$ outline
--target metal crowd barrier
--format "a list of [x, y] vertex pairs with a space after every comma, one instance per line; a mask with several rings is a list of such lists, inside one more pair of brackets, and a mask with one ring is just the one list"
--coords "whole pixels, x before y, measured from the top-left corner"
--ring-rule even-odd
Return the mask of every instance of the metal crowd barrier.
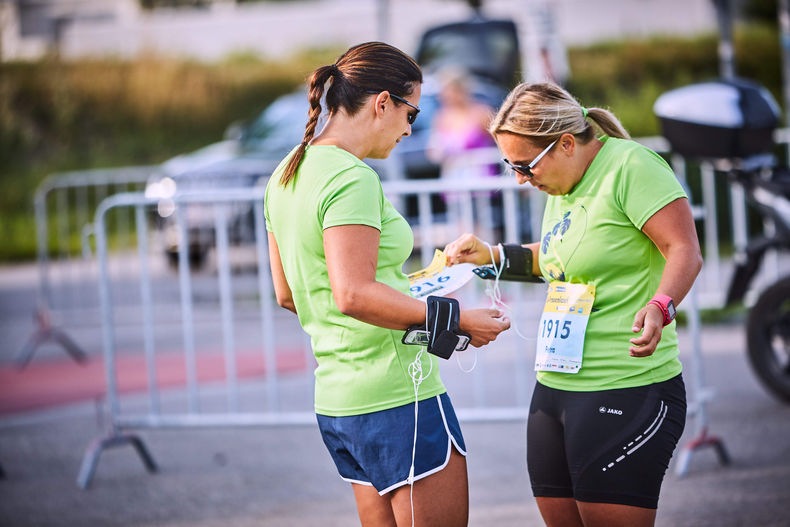
[[[304, 336], [293, 338], [301, 332], [296, 317], [277, 306], [271, 285], [263, 213], [263, 187], [188, 194], [178, 194], [172, 197], [180, 240], [189, 240], [189, 208], [196, 207], [211, 208], [214, 218], [216, 272], [198, 272], [190, 269], [190, 243], [180, 243], [178, 257], [178, 286], [180, 322], [162, 331], [157, 319], [156, 293], [171, 277], [151, 272], [151, 263], [159, 257], [150, 250], [150, 241], [158, 239], [149, 219], [160, 200], [140, 193], [121, 193], [103, 200], [96, 211], [94, 224], [99, 275], [98, 279], [108, 406], [112, 425], [109, 436], [97, 439], [86, 452], [78, 480], [80, 487], [88, 487], [103, 449], [132, 444], [150, 471], [156, 467], [141, 438], [126, 431], [148, 428], [210, 427], [313, 423], [312, 396], [312, 354]], [[520, 238], [519, 210], [529, 210], [529, 203], [538, 194], [517, 186], [512, 178], [490, 178], [461, 184], [449, 181], [385, 183], [385, 192], [395, 201], [418, 200], [414, 217], [415, 231], [423, 237], [421, 263], [429, 260], [436, 248], [499, 213], [500, 220], [493, 222], [508, 241]], [[124, 323], [114, 311], [117, 300], [112, 293], [107, 218], [112, 212], [129, 208], [134, 211], [137, 252], [136, 276], [125, 279], [137, 282], [141, 325], [137, 346], [133, 335], [118, 337], [117, 326]], [[497, 408], [486, 402], [487, 387], [483, 375], [474, 375], [467, 394], [461, 395], [468, 403], [466, 418], [499, 418], [525, 415], [529, 369], [524, 353], [503, 367], [513, 375], [514, 394], [498, 394], [499, 399], [508, 401]], [[238, 210], [239, 203], [252, 206], [255, 261], [247, 264], [254, 277], [233, 270], [228, 211]], [[120, 378], [130, 355], [144, 355], [145, 397], [130, 397], [127, 405], [122, 404]], [[263, 361], [262, 375], [248, 383], [239, 382], [239, 341], [243, 339]], [[185, 389], [162, 391], [158, 372], [163, 359], [175, 357], [183, 364]], [[201, 359], [213, 357], [212, 338], [221, 350], [223, 375], [206, 382], [198, 373]], [[544, 292], [538, 288], [524, 295], [520, 288], [507, 286], [508, 298], [517, 312], [528, 303], [538, 308]], [[464, 211], [462, 220], [435, 212], [431, 197], [454, 198]], [[289, 353], [304, 357], [299, 366], [281, 376], [277, 362], [289, 346], [299, 348]], [[205, 314], [203, 320], [219, 319], [218, 327], [207, 328], [195, 323], [195, 314], [199, 309]], [[502, 193], [501, 211], [495, 211], [487, 198], [491, 192]], [[487, 301], [479, 288], [472, 288], [468, 301], [478, 304]], [[257, 289], [252, 301], [242, 299], [253, 282]], [[310, 397], [288, 398], [289, 393], [298, 391]], [[169, 350], [162, 352], [158, 343], [169, 340]], [[216, 295], [216, 306], [205, 300]], [[487, 196], [475, 205], [475, 196]]]
[[[96, 274], [89, 254], [92, 214], [99, 202], [109, 195], [119, 192], [139, 189], [158, 168], [154, 166], [134, 166], [114, 169], [104, 169], [54, 174], [46, 178], [35, 192], [34, 203], [39, 281], [36, 310], [34, 314], [35, 328], [15, 358], [17, 365], [22, 368], [31, 360], [36, 350], [44, 343], [52, 341], [59, 345], [78, 362], [86, 359], [84, 348], [61, 326], [72, 326], [86, 320], [98, 321], [98, 299], [95, 293]], [[118, 216], [115, 228], [116, 240], [122, 248], [131, 237], [128, 216]], [[86, 315], [85, 310], [93, 310], [92, 316]]]

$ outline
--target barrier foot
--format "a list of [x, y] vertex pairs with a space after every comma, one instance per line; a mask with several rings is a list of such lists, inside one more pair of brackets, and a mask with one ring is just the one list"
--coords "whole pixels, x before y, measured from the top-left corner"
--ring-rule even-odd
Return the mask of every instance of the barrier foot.
[[36, 350], [44, 343], [51, 340], [58, 344], [78, 363], [83, 364], [88, 360], [87, 354], [62, 330], [52, 326], [50, 317], [47, 310], [38, 308], [35, 313], [34, 317], [37, 328], [34, 333], [27, 341], [14, 359], [14, 362], [18, 369], [24, 369], [32, 358]]
[[150, 473], [156, 473], [158, 468], [148, 449], [140, 437], [134, 434], [126, 434], [115, 432], [111, 436], [94, 440], [88, 448], [83, 459], [77, 479], [78, 486], [82, 489], [87, 489], [90, 485], [99, 462], [99, 458], [103, 450], [118, 447], [125, 446], [131, 444], [139, 455], [146, 469]]
[[707, 428], [703, 428], [700, 434], [695, 438], [684, 445], [679, 457], [675, 472], [678, 477], [684, 477], [688, 472], [691, 456], [697, 450], [707, 447], [714, 447], [720, 464], [725, 466], [730, 464], [731, 460], [726, 448], [722, 439], [717, 436], [708, 435]]

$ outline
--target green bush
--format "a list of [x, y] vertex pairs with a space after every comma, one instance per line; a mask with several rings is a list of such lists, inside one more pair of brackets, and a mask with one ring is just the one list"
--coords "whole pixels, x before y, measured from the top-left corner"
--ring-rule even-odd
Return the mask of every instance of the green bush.
[[0, 63], [0, 208], [3, 212], [0, 227], [0, 261], [31, 258], [34, 254], [34, 225], [31, 213], [33, 192], [48, 173], [103, 167], [159, 163], [173, 156], [219, 140], [229, 123], [255, 116], [275, 98], [296, 88], [317, 65], [334, 60], [338, 50], [318, 50], [304, 53], [282, 62], [265, 62], [243, 53], [234, 55], [220, 63], [212, 64], [147, 57], [132, 61], [108, 60], [62, 61], [52, 58], [36, 62]]
[[[718, 77], [717, 35], [704, 35], [691, 38], [656, 37], [637, 41], [603, 43], [569, 50], [569, 61], [572, 73], [568, 88], [584, 105], [607, 107], [613, 110], [633, 136], [659, 135], [659, 122], [652, 111], [652, 105], [661, 93], [677, 87]], [[746, 25], [738, 28], [735, 34], [736, 75], [752, 79], [766, 86], [780, 102], [781, 98], [781, 76], [779, 38], [775, 27], [760, 25]]]

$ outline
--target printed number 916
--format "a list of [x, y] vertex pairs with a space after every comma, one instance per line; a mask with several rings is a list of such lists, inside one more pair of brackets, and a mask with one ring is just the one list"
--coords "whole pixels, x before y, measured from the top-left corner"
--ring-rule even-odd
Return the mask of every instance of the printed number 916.
[[437, 278], [435, 283], [428, 281], [423, 282], [421, 285], [412, 285], [409, 290], [414, 294], [420, 293], [422, 290], [422, 288], [435, 288], [442, 284], [450, 279], [450, 276], [446, 275], [442, 275]]

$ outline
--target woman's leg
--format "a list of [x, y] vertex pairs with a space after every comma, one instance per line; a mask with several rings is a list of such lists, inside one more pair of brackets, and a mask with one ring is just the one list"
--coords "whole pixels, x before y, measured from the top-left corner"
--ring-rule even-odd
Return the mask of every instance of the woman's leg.
[[438, 472], [415, 482], [413, 493], [410, 486], [405, 485], [381, 497], [373, 486], [352, 484], [361, 525], [365, 527], [407, 527], [412, 525], [412, 514], [411, 499], [413, 494], [414, 502], [414, 524], [419, 526], [460, 527], [466, 526], [468, 522], [468, 481], [465, 457], [452, 448], [450, 459], [446, 467]]
[[656, 516], [656, 509], [614, 504], [586, 502], [577, 502], [579, 512], [584, 523], [584, 527], [651, 527], [654, 525]]
[[547, 527], [585, 527], [579, 512], [576, 501], [572, 498], [536, 497], [536, 501], [543, 520]]
[[563, 407], [558, 405], [558, 398], [555, 391], [537, 383], [533, 392], [527, 429], [527, 462], [531, 485], [541, 516], [548, 527], [584, 527], [573, 494], [573, 485], [567, 460], [568, 456], [565, 448]]
[[555, 498], [537, 497], [536, 501], [542, 517], [548, 527], [651, 527], [655, 524], [656, 513], [655, 509], [604, 503], [578, 502], [571, 498]]
[[407, 527], [412, 525], [411, 495], [413, 494], [414, 503], [414, 525], [422, 527], [463, 527], [467, 525], [469, 504], [468, 495], [468, 482], [466, 458], [453, 447], [447, 466], [438, 472], [416, 481], [412, 493], [409, 485], [400, 487], [392, 492], [392, 508], [398, 527]]
[[352, 484], [352, 488], [355, 496], [358, 513], [362, 527], [395, 527], [397, 526], [393, 512], [390, 493], [381, 497], [374, 487], [366, 485]]

